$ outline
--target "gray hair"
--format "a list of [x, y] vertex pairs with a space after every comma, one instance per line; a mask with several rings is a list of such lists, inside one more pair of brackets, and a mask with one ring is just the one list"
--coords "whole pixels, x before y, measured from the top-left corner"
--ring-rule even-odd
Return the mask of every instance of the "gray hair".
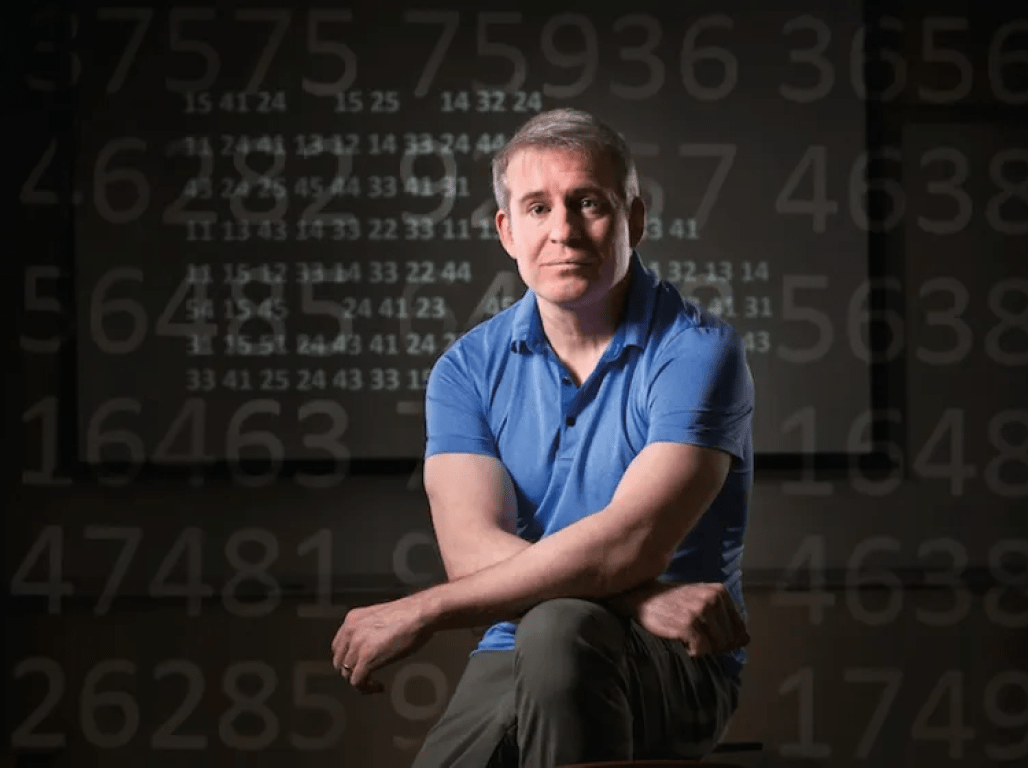
[[618, 180], [618, 194], [626, 209], [640, 193], [636, 167], [626, 142], [611, 128], [586, 111], [568, 108], [561, 108], [540, 113], [526, 122], [494, 157], [492, 161], [493, 190], [497, 205], [509, 214], [510, 192], [506, 182], [506, 170], [513, 155], [520, 150], [531, 147], [562, 149], [581, 152], [594, 156], [607, 156], [613, 161], [615, 174]]

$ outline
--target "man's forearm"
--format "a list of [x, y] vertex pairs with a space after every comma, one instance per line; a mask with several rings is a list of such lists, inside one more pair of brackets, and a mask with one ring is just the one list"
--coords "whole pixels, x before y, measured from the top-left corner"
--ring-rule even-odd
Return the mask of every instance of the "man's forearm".
[[[514, 534], [499, 530], [491, 530], [482, 540], [480, 548], [470, 555], [465, 555], [461, 563], [463, 569], [449, 580], [453, 581], [470, 576], [498, 563], [509, 559], [533, 544]], [[657, 579], [653, 579], [631, 589], [600, 599], [606, 606], [619, 615], [630, 618], [635, 618], [639, 603], [652, 594], [654, 586], [658, 585]], [[517, 615], [523, 615], [524, 610]]]
[[661, 588], [661, 583], [656, 579], [652, 579], [625, 591], [611, 595], [601, 600], [603, 604], [619, 615], [629, 618], [635, 618], [640, 604]]
[[432, 587], [421, 594], [432, 626], [437, 629], [479, 626], [502, 620], [514, 620], [537, 603], [559, 597], [605, 598], [633, 587], [652, 578], [645, 560], [635, 552], [629, 537], [617, 536], [610, 519], [598, 513], [525, 547], [522, 551], [466, 577]]
[[453, 572], [449, 577], [449, 581], [455, 581], [470, 576], [498, 563], [506, 560], [518, 554], [532, 544], [515, 534], [494, 528], [482, 534], [477, 542], [476, 548], [471, 552], [461, 553], [459, 560], [455, 562], [451, 568]]

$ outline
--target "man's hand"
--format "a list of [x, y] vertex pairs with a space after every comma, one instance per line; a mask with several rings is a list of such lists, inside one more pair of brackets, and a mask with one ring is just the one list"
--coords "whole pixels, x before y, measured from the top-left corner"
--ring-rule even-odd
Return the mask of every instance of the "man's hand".
[[385, 687], [371, 676], [373, 671], [413, 653], [426, 643], [433, 633], [427, 605], [419, 592], [406, 597], [377, 605], [353, 608], [347, 614], [332, 643], [333, 665], [356, 689], [365, 694], [382, 692]]
[[658, 637], [681, 640], [692, 657], [735, 650], [748, 644], [750, 640], [745, 624], [734, 601], [722, 583], [668, 584], [656, 582], [641, 593], [636, 601], [634, 617], [639, 624]]

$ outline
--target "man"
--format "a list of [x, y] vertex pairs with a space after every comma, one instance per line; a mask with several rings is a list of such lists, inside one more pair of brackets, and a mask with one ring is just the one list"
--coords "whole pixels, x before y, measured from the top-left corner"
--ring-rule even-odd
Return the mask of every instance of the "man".
[[529, 290], [515, 305], [465, 334], [435, 363], [427, 388], [425, 486], [448, 582], [399, 600], [350, 611], [333, 642], [334, 665], [362, 693], [383, 690], [371, 672], [418, 649], [436, 630], [492, 624], [474, 652], [444, 713], [426, 738], [414, 768], [481, 768], [498, 765], [546, 768], [569, 763], [621, 759], [697, 758], [717, 743], [737, 705], [746, 633], [739, 571], [752, 469], [751, 429], [754, 390], [742, 345], [731, 326], [697, 308], [644, 268], [634, 249], [645, 231], [645, 211], [629, 150], [617, 134], [585, 112], [563, 109], [540, 114], [527, 122], [493, 161], [497, 230]]

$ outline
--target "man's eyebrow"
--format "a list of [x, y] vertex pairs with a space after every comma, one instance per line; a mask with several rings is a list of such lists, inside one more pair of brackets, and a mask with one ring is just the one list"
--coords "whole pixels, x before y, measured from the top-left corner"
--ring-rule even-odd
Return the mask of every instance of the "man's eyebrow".
[[602, 187], [594, 186], [585, 186], [572, 189], [571, 192], [572, 196], [593, 195], [604, 197], [606, 197], [606, 192]]
[[524, 194], [518, 198], [518, 204], [523, 203], [531, 199], [536, 198], [544, 197], [546, 193], [542, 190], [535, 190]]

